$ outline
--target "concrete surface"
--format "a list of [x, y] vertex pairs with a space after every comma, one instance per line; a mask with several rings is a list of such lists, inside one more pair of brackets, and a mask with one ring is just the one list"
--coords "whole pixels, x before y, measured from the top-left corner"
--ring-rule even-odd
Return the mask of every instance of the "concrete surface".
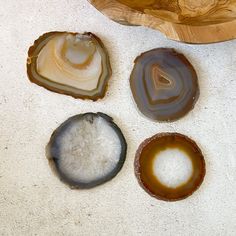
[[[183, 236], [192, 235], [221, 236], [236, 235], [236, 127], [236, 41], [207, 45], [187, 45], [167, 40], [161, 33], [141, 27], [126, 27], [112, 22], [98, 12], [84, 0], [40, 0], [8, 1], [0, 0], [0, 169], [0, 235], [79, 235], [83, 236], [112, 235], [146, 235], [176, 235]], [[52, 132], [59, 124], [72, 115], [90, 111], [101, 111], [110, 114], [122, 129], [129, 145], [127, 159], [122, 170], [114, 180], [100, 187], [87, 191], [79, 191], [71, 190], [63, 184], [52, 174], [45, 156], [44, 149]], [[102, 38], [109, 51], [114, 72], [106, 98], [98, 102], [83, 101], [50, 92], [28, 81], [25, 66], [28, 48], [36, 38], [45, 32], [54, 30], [65, 31], [92, 31]], [[198, 72], [201, 91], [201, 96], [194, 110], [180, 121], [168, 124], [152, 122], [140, 115], [133, 103], [128, 80], [134, 58], [142, 52], [157, 47], [173, 47], [186, 54]], [[207, 175], [201, 188], [192, 196], [184, 201], [168, 203], [153, 199], [139, 187], [133, 173], [133, 162], [136, 149], [145, 138], [162, 131], [176, 131], [190, 136], [198, 143], [204, 153], [207, 166]]]

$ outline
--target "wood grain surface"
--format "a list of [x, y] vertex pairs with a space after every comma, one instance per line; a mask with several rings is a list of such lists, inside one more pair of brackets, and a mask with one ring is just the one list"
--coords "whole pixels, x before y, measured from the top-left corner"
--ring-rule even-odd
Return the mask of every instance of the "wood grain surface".
[[159, 30], [169, 38], [175, 40], [190, 43], [210, 43], [230, 40], [236, 38], [236, 0], [203, 0], [199, 1], [187, 0], [177, 0], [173, 1], [153, 0], [142, 1], [134, 0], [135, 1], [127, 0], [87, 0], [100, 11], [113, 20], [122, 24], [133, 25], [140, 25]]

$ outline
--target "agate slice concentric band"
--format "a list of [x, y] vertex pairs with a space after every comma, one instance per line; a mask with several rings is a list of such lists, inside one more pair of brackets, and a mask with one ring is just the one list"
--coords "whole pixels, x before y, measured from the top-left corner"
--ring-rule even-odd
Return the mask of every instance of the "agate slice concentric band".
[[158, 48], [144, 53], [136, 58], [134, 68], [131, 74], [130, 81], [131, 90], [135, 101], [140, 111], [147, 117], [157, 121], [175, 121], [187, 114], [194, 106], [199, 96], [199, 88], [197, 75], [195, 70], [193, 67], [183, 54], [178, 53], [174, 49], [164, 48]]
[[29, 79], [33, 82], [47, 89], [55, 92], [72, 96], [76, 98], [89, 99], [95, 100], [104, 97], [106, 90], [108, 81], [111, 75], [111, 68], [107, 51], [100, 39], [92, 33], [78, 34], [80, 33], [58, 32], [50, 32], [43, 35], [35, 41], [34, 45], [29, 49], [27, 63], [27, 71]]
[[[177, 133], [160, 133], [144, 141], [139, 147], [136, 153], [135, 162], [135, 173], [139, 183], [142, 188], [153, 197], [154, 197], [160, 200], [169, 201], [175, 201], [184, 199], [193, 194], [199, 187], [202, 183], [204, 179], [205, 173], [205, 161], [202, 153], [199, 147], [194, 141], [187, 137], [181, 134]], [[178, 159], [183, 157], [188, 159], [191, 166], [191, 170], [190, 174], [186, 180], [180, 184], [176, 185], [171, 183], [167, 184], [163, 183], [163, 177], [161, 180], [157, 174], [158, 166], [157, 167], [158, 159], [162, 158], [167, 159], [171, 156], [176, 155]], [[168, 171], [164, 174], [170, 174]], [[171, 164], [176, 164], [172, 162]]]
[[116, 176], [123, 166], [126, 156], [127, 145], [124, 137], [118, 126], [114, 123], [112, 118], [102, 113], [84, 113], [70, 118], [57, 128], [52, 135], [49, 143], [46, 149], [46, 155], [53, 170], [61, 180], [72, 188], [83, 189], [91, 188], [104, 183]]

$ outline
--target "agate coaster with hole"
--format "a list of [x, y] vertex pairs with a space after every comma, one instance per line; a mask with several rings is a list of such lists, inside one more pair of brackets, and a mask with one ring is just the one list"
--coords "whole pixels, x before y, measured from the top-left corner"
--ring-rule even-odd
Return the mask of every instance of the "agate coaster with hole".
[[173, 49], [163, 48], [159, 48], [144, 53], [136, 58], [134, 68], [131, 74], [130, 81], [131, 90], [135, 101], [140, 111], [147, 117], [156, 121], [174, 121], [179, 119], [188, 113], [194, 106], [199, 96], [199, 88], [197, 75], [193, 67], [183, 54], [178, 53]]
[[[199, 187], [202, 183], [205, 175], [205, 163], [203, 155], [200, 149], [194, 141], [183, 135], [176, 133], [160, 133], [144, 141], [139, 147], [136, 153], [135, 162], [135, 173], [139, 183], [144, 190], [152, 196], [160, 200], [171, 201], [175, 201], [184, 199], [193, 194]], [[177, 171], [177, 174], [171, 171], [171, 169], [166, 168], [165, 163], [174, 166], [175, 171]], [[177, 166], [173, 161], [177, 162], [181, 165]], [[170, 175], [167, 179], [165, 175]], [[186, 169], [181, 169], [183, 167]], [[176, 174], [176, 176], [172, 175]]]
[[52, 135], [49, 143], [46, 149], [47, 157], [51, 166], [54, 171], [60, 178], [64, 182], [72, 188], [86, 189], [91, 188], [104, 183], [116, 176], [123, 166], [126, 156], [127, 145], [124, 137], [118, 126], [114, 123], [112, 118], [102, 113], [88, 113], [79, 115], [70, 118], [57, 128]]
[[87, 33], [83, 34], [66, 32], [49, 32], [38, 38], [30, 48], [28, 52], [27, 67], [27, 71], [30, 81], [35, 83], [47, 89], [55, 92], [72, 96], [76, 98], [96, 100], [105, 96], [108, 81], [111, 75], [111, 68], [108, 54], [106, 49], [102, 42], [98, 37], [91, 33]]

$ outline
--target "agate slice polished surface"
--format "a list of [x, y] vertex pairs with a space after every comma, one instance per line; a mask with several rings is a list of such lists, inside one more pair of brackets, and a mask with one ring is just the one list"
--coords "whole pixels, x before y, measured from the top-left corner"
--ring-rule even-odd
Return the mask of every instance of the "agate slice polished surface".
[[200, 149], [194, 141], [183, 135], [176, 133], [160, 133], [144, 141], [140, 146], [136, 153], [135, 164], [135, 173], [141, 187], [152, 196], [160, 200], [171, 201], [175, 201], [184, 199], [189, 196], [195, 191], [197, 190], [203, 181], [205, 174], [205, 163], [203, 155]]
[[111, 68], [107, 51], [100, 39], [91, 33], [79, 34], [80, 33], [57, 32], [51, 32], [43, 35], [35, 41], [34, 45], [29, 49], [27, 63], [27, 70], [28, 76], [31, 81], [52, 91], [72, 96], [76, 98], [89, 99], [96, 100], [105, 96], [108, 80], [111, 75]]
[[102, 113], [88, 113], [79, 115], [70, 118], [57, 128], [52, 135], [49, 144], [47, 145], [46, 152], [50, 165], [54, 171], [60, 178], [64, 182], [72, 188], [86, 189], [94, 187], [112, 179], [121, 169], [125, 160], [126, 156], [127, 145], [124, 137], [118, 126], [113, 122], [112, 118]]
[[197, 75], [193, 67], [184, 55], [177, 52], [173, 49], [163, 48], [159, 48], [144, 53], [136, 58], [134, 68], [131, 75], [130, 84], [134, 99], [140, 111], [146, 116], [157, 121], [174, 121], [186, 115], [194, 106], [199, 96], [199, 88]]

